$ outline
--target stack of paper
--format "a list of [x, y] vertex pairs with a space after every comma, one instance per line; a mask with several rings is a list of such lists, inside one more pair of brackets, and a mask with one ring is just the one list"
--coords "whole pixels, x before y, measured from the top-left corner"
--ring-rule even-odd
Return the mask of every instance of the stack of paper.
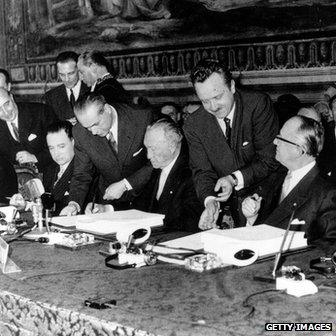
[[163, 224], [164, 215], [144, 212], [136, 210], [127, 210], [123, 211], [109, 212], [104, 213], [85, 215], [80, 215], [67, 217], [61, 216], [51, 218], [51, 223], [66, 228], [71, 228], [90, 233], [102, 235], [113, 234], [130, 227], [151, 227], [162, 226]]
[[[231, 246], [236, 245], [245, 248], [253, 249], [257, 253], [259, 257], [263, 257], [269, 255], [277, 253], [279, 251], [285, 232], [285, 230], [264, 224], [260, 225], [248, 227], [243, 227], [227, 230], [223, 230], [213, 229], [202, 233], [202, 240], [204, 249], [209, 252], [220, 253], [225, 253], [227, 244]], [[282, 251], [297, 249], [307, 247], [307, 241], [304, 237], [304, 232], [300, 231], [289, 231], [289, 232]]]

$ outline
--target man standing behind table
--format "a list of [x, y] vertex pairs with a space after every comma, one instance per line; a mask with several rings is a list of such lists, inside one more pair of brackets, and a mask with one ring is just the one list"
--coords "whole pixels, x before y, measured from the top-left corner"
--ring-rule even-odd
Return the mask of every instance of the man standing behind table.
[[275, 150], [273, 140], [278, 131], [278, 122], [269, 97], [265, 94], [238, 90], [230, 73], [219, 61], [206, 59], [200, 61], [191, 74], [191, 79], [198, 97], [203, 105], [185, 121], [184, 131], [189, 145], [190, 157], [190, 163], [198, 196], [205, 208], [199, 223], [200, 229], [207, 229], [215, 227], [219, 211], [220, 202], [228, 202], [231, 208], [231, 213], [239, 226], [242, 216], [239, 212], [241, 197], [251, 189], [256, 188], [257, 184], [264, 181], [278, 166], [274, 158]]
[[131, 209], [134, 196], [140, 192], [149, 179], [152, 169], [147, 159], [143, 145], [143, 140], [146, 128], [152, 121], [152, 114], [146, 110], [135, 109], [125, 104], [107, 104], [103, 96], [95, 93], [90, 93], [78, 101], [75, 106], [75, 114], [79, 123], [74, 126], [73, 131], [75, 142], [75, 158], [74, 171], [70, 189], [69, 205], [62, 210], [61, 215], [74, 215], [81, 211], [91, 183], [95, 174], [99, 175], [98, 186], [95, 199], [95, 203], [111, 203], [116, 210]]
[[183, 136], [179, 127], [173, 120], [165, 119], [160, 119], [147, 128], [144, 141], [147, 151], [147, 157], [149, 158], [154, 169], [150, 180], [134, 203], [136, 208], [145, 211], [164, 214], [164, 229], [168, 231], [174, 230], [187, 231], [193, 232], [198, 231], [198, 221], [201, 214], [202, 207], [197, 197], [193, 183], [191, 171], [188, 165], [188, 158], [185, 147], [182, 144]]
[[61, 80], [62, 84], [46, 92], [45, 97], [45, 102], [52, 107], [54, 112], [60, 120], [67, 120], [74, 124], [77, 122], [73, 111], [74, 105], [78, 98], [84, 95], [89, 89], [79, 78], [78, 67], [77, 69], [78, 54], [71, 51], [67, 51], [59, 54], [56, 59], [56, 63], [59, 79]]
[[110, 67], [108, 60], [104, 57], [102, 53], [97, 51], [87, 51], [82, 53], [79, 57], [77, 65], [80, 73], [80, 77], [84, 82], [87, 86], [91, 87], [91, 91], [99, 94], [103, 96], [108, 104], [112, 104], [117, 102], [122, 103], [132, 103], [132, 97], [122, 86], [109, 71]]
[[52, 111], [47, 105], [39, 103], [16, 103], [12, 95], [6, 90], [0, 87], [0, 152], [4, 154], [13, 165], [17, 162], [20, 164], [30, 163], [34, 163], [38, 166], [39, 171], [43, 173], [45, 169], [52, 161], [50, 154], [48, 150], [45, 137], [46, 133], [46, 128], [57, 119]]
[[52, 124], [48, 127], [46, 139], [48, 147], [54, 163], [50, 165], [43, 176], [43, 183], [46, 192], [48, 192], [52, 195], [55, 202], [55, 208], [54, 215], [58, 215], [61, 210], [68, 204], [69, 198], [70, 182], [73, 174], [74, 162], [74, 140], [72, 134], [72, 124], [68, 121], [59, 121]]
[[[285, 230], [293, 213], [294, 222], [303, 221], [301, 225], [292, 225], [291, 230], [300, 230], [306, 232], [308, 244], [329, 243], [336, 244], [336, 190], [327, 178], [321, 176], [315, 160], [323, 147], [324, 131], [320, 123], [310, 118], [297, 116], [288, 120], [281, 129], [280, 135], [275, 138], [274, 142], [276, 146], [276, 158], [285, 168], [273, 185], [272, 192], [265, 195], [257, 194], [245, 199], [242, 204], [243, 212], [247, 219], [247, 225], [265, 223]], [[260, 203], [263, 196], [264, 202]]]

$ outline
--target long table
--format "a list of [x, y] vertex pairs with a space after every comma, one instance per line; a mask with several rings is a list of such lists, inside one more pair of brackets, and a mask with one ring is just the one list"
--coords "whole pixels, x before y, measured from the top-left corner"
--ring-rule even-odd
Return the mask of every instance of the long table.
[[[0, 276], [0, 335], [44, 335], [142, 335], [186, 336], [209, 335], [294, 335], [295, 333], [265, 331], [265, 322], [334, 322], [333, 330], [336, 330], [335, 289], [322, 289], [315, 295], [298, 298], [279, 292], [266, 290], [274, 289], [275, 285], [253, 281], [253, 275], [271, 274], [273, 261], [254, 264], [243, 268], [230, 267], [202, 273], [193, 272], [181, 266], [162, 263], [137, 269], [115, 270], [105, 267], [104, 257], [98, 254], [98, 247], [72, 251], [36, 243], [22, 242], [12, 242], [12, 259], [21, 268], [23, 272]], [[104, 310], [98, 310], [84, 306], [84, 300], [94, 296], [104, 297], [117, 300], [117, 306]], [[320, 254], [315, 250], [287, 257], [286, 265], [296, 265], [308, 270], [308, 260]], [[317, 274], [316, 283], [320, 284], [328, 280]], [[334, 333], [319, 332], [318, 335], [334, 335]], [[243, 302], [251, 295], [248, 302]], [[266, 292], [253, 295], [262, 291]]]

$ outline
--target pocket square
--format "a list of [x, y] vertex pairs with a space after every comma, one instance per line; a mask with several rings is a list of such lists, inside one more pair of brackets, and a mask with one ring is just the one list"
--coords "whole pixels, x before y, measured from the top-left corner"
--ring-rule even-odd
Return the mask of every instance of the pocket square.
[[35, 139], [36, 137], [37, 139], [37, 135], [32, 133], [32, 134], [29, 135], [28, 140], [29, 141], [31, 141]]
[[305, 221], [303, 220], [300, 221], [298, 218], [296, 218], [292, 220], [291, 225], [304, 225], [305, 223]]
[[139, 150], [133, 154], [133, 157], [137, 156], [143, 149], [143, 148], [143, 147], [139, 149], [141, 150]]
[[250, 142], [247, 141], [243, 142], [242, 147], [243, 145], [243, 147], [248, 145], [249, 143]]
[[64, 196], [68, 196], [69, 194], [69, 192], [67, 190], [64, 194]]

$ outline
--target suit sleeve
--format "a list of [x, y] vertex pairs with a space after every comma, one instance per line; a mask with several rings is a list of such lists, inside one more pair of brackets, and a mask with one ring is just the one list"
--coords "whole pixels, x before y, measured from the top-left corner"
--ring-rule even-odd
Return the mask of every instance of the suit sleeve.
[[185, 126], [184, 131], [187, 141], [189, 147], [190, 167], [193, 173], [194, 182], [197, 195], [202, 203], [204, 203], [205, 198], [211, 195], [215, 196], [214, 188], [217, 180], [219, 178], [213, 168], [200, 139], [198, 134], [193, 129], [193, 125], [187, 122]]
[[321, 247], [326, 251], [329, 252], [331, 246], [336, 247], [336, 189], [332, 189], [322, 195], [321, 196], [321, 203], [319, 208], [316, 213], [315, 222], [311, 223], [307, 236], [308, 244], [310, 244]]
[[191, 176], [185, 180], [182, 190], [181, 194], [174, 196], [179, 201], [173, 202], [173, 208], [169, 211], [164, 220], [167, 224], [167, 226], [175, 230], [193, 232], [199, 231], [198, 226], [199, 219], [203, 210], [203, 206], [198, 199], [195, 190], [193, 182]]
[[73, 175], [71, 180], [69, 196], [69, 200], [77, 202], [80, 206], [82, 208], [90, 188], [90, 185], [94, 176], [95, 168], [90, 158], [86, 153], [85, 148], [85, 140], [84, 142], [79, 138], [77, 137], [74, 131], [75, 147], [74, 168]]
[[243, 167], [239, 169], [243, 175], [244, 181], [244, 187], [248, 187], [262, 180], [268, 176], [274, 171], [276, 170], [279, 164], [275, 159], [275, 146], [273, 143], [274, 139], [278, 132], [278, 119], [273, 109], [271, 99], [266, 95], [262, 95], [258, 101], [253, 112], [252, 118], [253, 128], [253, 142], [254, 152], [252, 160]]
[[43, 106], [40, 113], [40, 118], [41, 122], [40, 124], [41, 130], [41, 134], [44, 138], [42, 145], [37, 152], [34, 153], [38, 161], [37, 164], [38, 167], [43, 170], [46, 167], [53, 162], [48, 149], [47, 144], [45, 139], [48, 126], [57, 120], [57, 118], [50, 107], [47, 105], [43, 104], [42, 106]]
[[[130, 176], [126, 177], [127, 181], [129, 182], [133, 189], [133, 191], [132, 191], [135, 195], [139, 195], [139, 194], [144, 187], [148, 182], [150, 178], [153, 168], [150, 162], [146, 157], [146, 152], [144, 149], [141, 154], [144, 158], [144, 165], [132, 174]], [[153, 120], [153, 113], [150, 111], [146, 111], [146, 118], [144, 122], [144, 132], [146, 131], [147, 126], [151, 124]], [[142, 144], [143, 142], [144, 133], [143, 135], [141, 141]]]

